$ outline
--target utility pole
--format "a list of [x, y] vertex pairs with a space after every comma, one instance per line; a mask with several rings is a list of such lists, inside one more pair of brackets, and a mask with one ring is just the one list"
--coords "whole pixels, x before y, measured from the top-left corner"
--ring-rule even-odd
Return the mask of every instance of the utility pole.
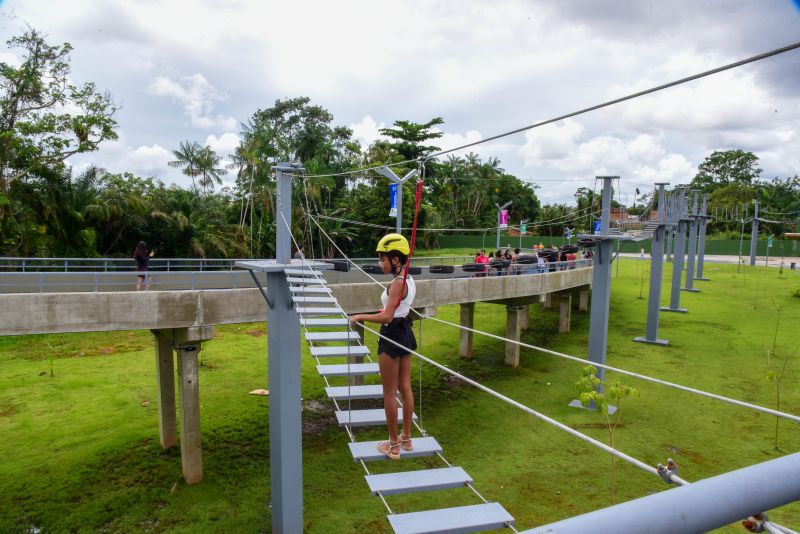
[[666, 346], [670, 343], [666, 339], [658, 339], [659, 306], [661, 294], [663, 266], [664, 238], [666, 229], [665, 198], [664, 188], [668, 183], [655, 183], [658, 188], [658, 225], [654, 231], [652, 240], [651, 263], [651, 270], [646, 333], [646, 337], [635, 337], [634, 341]]
[[750, 252], [750, 265], [755, 267], [756, 263], [757, 243], [758, 238], [759, 208], [759, 201], [756, 199], [753, 200], [754, 208], [754, 213], [752, 227], [752, 232]]
[[496, 246], [495, 250], [500, 250], [500, 224], [501, 212], [507, 207], [514, 203], [513, 201], [509, 201], [501, 206], [497, 203], [496, 205], [498, 209], [497, 220], [497, 233]]
[[397, 203], [396, 226], [396, 233], [402, 233], [402, 196], [403, 184], [418, 174], [419, 170], [415, 169], [410, 171], [402, 178], [398, 177], [389, 167], [383, 166], [375, 169], [375, 171], [387, 178], [397, 185]]

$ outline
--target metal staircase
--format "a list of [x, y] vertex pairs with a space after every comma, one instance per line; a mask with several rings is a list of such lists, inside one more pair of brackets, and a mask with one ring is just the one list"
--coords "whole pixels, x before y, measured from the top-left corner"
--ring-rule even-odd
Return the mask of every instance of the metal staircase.
[[[301, 325], [305, 328], [305, 340], [310, 343], [310, 355], [326, 362], [344, 357], [348, 363], [320, 363], [317, 367], [319, 374], [326, 379], [340, 377], [350, 381], [353, 377], [379, 374], [378, 363], [350, 363], [349, 357], [369, 357], [370, 350], [362, 344], [358, 333], [350, 331], [348, 319], [333, 297], [320, 271], [304, 268], [285, 271]], [[485, 502], [480, 504], [391, 515], [387, 516], [394, 532], [406, 534], [441, 533], [468, 533], [507, 527], [514, 524], [514, 518], [498, 503]], [[467, 487], [473, 480], [462, 468], [449, 465], [443, 468], [423, 469], [365, 476], [370, 491], [373, 495], [384, 496]], [[349, 428], [387, 425], [384, 409], [344, 409], [335, 411], [338, 425]], [[382, 385], [378, 384], [366, 385], [334, 385], [324, 388], [330, 400], [349, 402], [383, 397]], [[432, 436], [413, 438], [413, 451], [400, 450], [401, 461], [421, 457], [440, 455], [443, 449]], [[349, 446], [354, 462], [367, 462], [388, 460], [387, 456], [377, 450], [378, 441], [349, 442]], [[398, 409], [398, 423], [402, 423], [403, 413]], [[341, 327], [340, 331], [329, 331], [333, 327]], [[319, 327], [327, 330], [316, 331]]]

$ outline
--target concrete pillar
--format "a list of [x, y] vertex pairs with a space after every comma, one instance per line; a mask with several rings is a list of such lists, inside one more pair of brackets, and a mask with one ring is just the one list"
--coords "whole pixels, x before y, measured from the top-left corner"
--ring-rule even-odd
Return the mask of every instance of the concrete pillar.
[[197, 355], [200, 349], [200, 342], [193, 343], [176, 346], [179, 366], [181, 414], [180, 437], [182, 471], [186, 484], [194, 484], [199, 482], [203, 479], [200, 428], [200, 409]]
[[578, 306], [579, 311], [588, 311], [589, 307], [589, 291], [590, 290], [586, 289], [579, 292], [579, 308]]
[[564, 293], [560, 295], [559, 302], [560, 306], [559, 327], [559, 333], [565, 333], [570, 331], [571, 303], [572, 298], [570, 293]]
[[[524, 311], [524, 307], [518, 306], [507, 306], [507, 319], [506, 338], [516, 341], [520, 341], [521, 325], [521, 317]], [[518, 344], [507, 342], [505, 354], [505, 364], [514, 367], [519, 367], [520, 347]]]
[[[362, 323], [353, 323], [351, 326], [353, 331], [357, 333], [360, 340], [349, 343], [352, 345], [364, 344], [364, 329]], [[352, 386], [357, 385], [364, 385], [364, 375], [348, 376], [348, 385]], [[364, 363], [364, 356], [352, 356], [347, 358], [349, 364], [359, 364]]]
[[552, 309], [553, 305], [552, 300], [552, 294], [550, 293], [546, 293], [544, 299], [543, 309]]
[[[459, 355], [464, 358], [473, 358], [473, 332], [461, 329], [459, 336]], [[475, 303], [466, 303], [460, 305], [460, 325], [469, 328], [474, 328], [474, 313]]]
[[182, 471], [186, 484], [194, 484], [199, 482], [203, 479], [200, 428], [200, 409], [198, 367], [197, 356], [201, 348], [201, 341], [213, 339], [213, 328], [208, 326], [173, 329], [173, 347], [176, 351], [178, 356], [178, 367], [181, 414], [180, 425], [180, 440]]
[[529, 305], [523, 305], [523, 311], [521, 319], [521, 328], [523, 329], [527, 329], [529, 325]]
[[172, 344], [173, 340], [173, 333], [171, 328], [164, 330], [152, 330], [155, 340], [156, 377], [157, 381], [158, 399], [159, 434], [162, 448], [167, 449], [178, 444], [177, 435], [175, 389], [174, 357]]

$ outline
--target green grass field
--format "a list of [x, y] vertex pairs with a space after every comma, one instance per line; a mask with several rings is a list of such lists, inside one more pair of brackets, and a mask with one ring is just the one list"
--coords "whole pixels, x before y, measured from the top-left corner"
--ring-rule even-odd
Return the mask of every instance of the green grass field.
[[[158, 437], [154, 348], [148, 331], [12, 337], [0, 340], [0, 532], [270, 532], [268, 398], [248, 395], [249, 390], [267, 386], [265, 324], [218, 326], [215, 339], [202, 347], [200, 372], [204, 481], [191, 487], [182, 482], [178, 449], [161, 450]], [[800, 414], [800, 336], [800, 276], [794, 272], [748, 268], [738, 275], [735, 265], [705, 264], [709, 282], [696, 282], [702, 293], [681, 295], [689, 314], [662, 314], [659, 336], [671, 340], [669, 349], [634, 343], [631, 338], [645, 334], [648, 263], [627, 259], [613, 280], [608, 350], [608, 364], [770, 407], [776, 405], [776, 387], [768, 378], [767, 352], [772, 348], [778, 314], [775, 369], [789, 358], [781, 389], [781, 409]], [[518, 528], [528, 528], [611, 505], [609, 455], [475, 389], [425, 365], [417, 407], [422, 426], [444, 446], [446, 459], [466, 469], [485, 498], [498, 501], [516, 518]], [[616, 439], [617, 448], [652, 465], [674, 457], [685, 480], [694, 481], [797, 451], [800, 447], [800, 430], [795, 423], [782, 420], [775, 449], [775, 417], [609, 373], [608, 382], [622, 381], [639, 389], [640, 397], [626, 404]], [[305, 531], [309, 532], [390, 532], [383, 503], [369, 494], [361, 467], [350, 458], [345, 432], [336, 426], [313, 360], [303, 351]], [[607, 442], [608, 436], [598, 413], [567, 408], [581, 365], [525, 349], [518, 369], [504, 367], [504, 343], [476, 335], [474, 360], [459, 359], [457, 329], [425, 320], [419, 347], [422, 353], [576, 429]], [[572, 310], [572, 333], [557, 334], [558, 312], [530, 307], [530, 324], [523, 341], [585, 357], [588, 337], [588, 313]], [[478, 498], [466, 489], [386, 498], [395, 512], [479, 503]], [[668, 489], [663, 481], [631, 466], [617, 462], [617, 500], [624, 501]], [[477, 304], [475, 328], [504, 336], [505, 310], [497, 305]], [[800, 502], [770, 512], [772, 520], [796, 528], [800, 526]], [[400, 466], [407, 469], [444, 466], [434, 459], [417, 459]], [[439, 317], [457, 323], [458, 306], [439, 308]], [[358, 440], [384, 438], [385, 430], [357, 431]], [[399, 466], [383, 462], [368, 464], [373, 472], [386, 472]], [[671, 268], [667, 264], [662, 302], [668, 297]], [[744, 532], [735, 524], [720, 531]], [[415, 361], [415, 389], [419, 387]]]

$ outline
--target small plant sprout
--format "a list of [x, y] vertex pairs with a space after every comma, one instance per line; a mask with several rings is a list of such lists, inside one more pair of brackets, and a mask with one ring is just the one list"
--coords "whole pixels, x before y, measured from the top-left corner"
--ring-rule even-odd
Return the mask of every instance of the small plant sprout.
[[[609, 434], [610, 446], [615, 449], [615, 432], [620, 423], [624, 404], [626, 399], [633, 399], [639, 396], [639, 391], [628, 385], [616, 383], [610, 386], [603, 383], [597, 376], [597, 369], [592, 365], [583, 367], [580, 379], [575, 385], [581, 405], [596, 410], [602, 417]], [[611, 491], [612, 503], [616, 503], [616, 456], [611, 454]], [[609, 408], [613, 404], [617, 410], [609, 416]]]
[[[776, 355], [780, 316], [783, 308], [775, 303], [774, 299], [771, 299], [776, 310], [776, 321], [772, 345], [771, 349], [767, 349], [767, 361], [768, 371], [765, 377], [775, 386], [776, 402], [776, 410], [780, 411], [781, 407], [781, 385], [787, 369], [789, 358], [788, 351], [782, 359]], [[774, 444], [775, 449], [779, 451], [779, 431], [780, 417], [776, 417]], [[795, 356], [800, 348], [800, 347], [795, 352]]]

